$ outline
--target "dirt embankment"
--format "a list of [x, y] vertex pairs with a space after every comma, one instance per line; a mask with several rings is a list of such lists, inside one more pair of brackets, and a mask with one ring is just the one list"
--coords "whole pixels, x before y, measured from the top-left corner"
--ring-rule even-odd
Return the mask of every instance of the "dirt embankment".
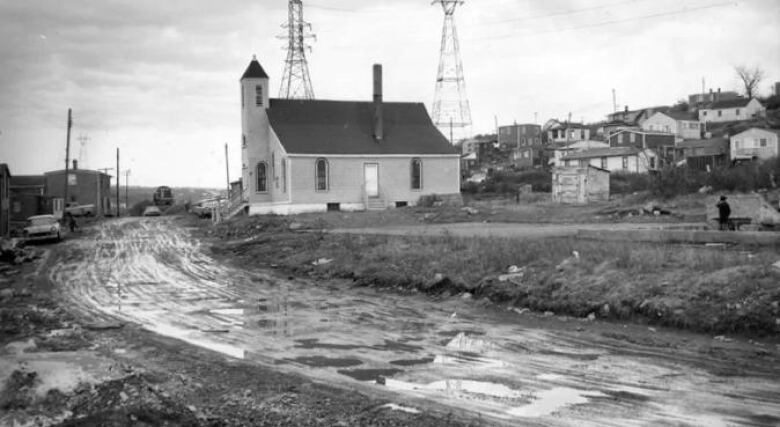
[[360, 285], [391, 288], [398, 291], [446, 295], [466, 294], [474, 298], [485, 298], [497, 304], [583, 317], [625, 320], [718, 334], [733, 333], [776, 336], [780, 330], [780, 270], [772, 266], [778, 257], [776, 248], [714, 247], [583, 241], [572, 238], [558, 238], [530, 240], [483, 238], [332, 235], [318, 229], [319, 223], [303, 223], [288, 218], [256, 216], [202, 229], [207, 236], [219, 238], [213, 249], [216, 254], [238, 262], [250, 262], [318, 279], [343, 278]]
[[46, 267], [65, 257], [81, 256], [73, 247], [49, 246], [51, 253], [32, 263], [3, 267], [0, 272], [0, 425], [120, 426], [157, 425], [182, 426], [404, 426], [451, 426], [466, 425], [441, 414], [406, 413], [387, 406], [385, 401], [311, 381], [299, 376], [281, 373], [246, 362], [227, 359], [223, 356], [150, 333], [135, 326], [75, 317], [46, 278]]

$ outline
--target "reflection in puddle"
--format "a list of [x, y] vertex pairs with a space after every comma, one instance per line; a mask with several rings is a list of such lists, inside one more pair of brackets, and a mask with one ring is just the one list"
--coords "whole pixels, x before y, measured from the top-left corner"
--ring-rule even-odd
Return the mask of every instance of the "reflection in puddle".
[[589, 401], [588, 397], [604, 397], [605, 395], [599, 392], [585, 392], [575, 389], [560, 387], [536, 393], [536, 400], [527, 405], [511, 409], [507, 413], [510, 415], [520, 417], [542, 417], [553, 413], [564, 407], [569, 406], [586, 403]]
[[466, 394], [487, 396], [497, 398], [523, 399], [523, 393], [519, 391], [502, 384], [469, 380], [447, 380], [437, 381], [427, 384], [417, 384], [398, 380], [386, 379], [384, 385], [391, 389], [402, 391], [442, 391], [448, 394]]
[[342, 370], [337, 371], [338, 373], [352, 378], [359, 381], [375, 381], [379, 382], [386, 381], [385, 377], [392, 376], [403, 371], [399, 369], [389, 368], [385, 369], [364, 369]]
[[495, 344], [485, 339], [471, 337], [461, 331], [460, 333], [450, 340], [446, 345], [447, 349], [463, 352], [478, 353], [484, 353], [496, 348]]
[[362, 363], [360, 360], [352, 358], [332, 358], [321, 356], [300, 356], [290, 360], [312, 367], [347, 367], [361, 365]]

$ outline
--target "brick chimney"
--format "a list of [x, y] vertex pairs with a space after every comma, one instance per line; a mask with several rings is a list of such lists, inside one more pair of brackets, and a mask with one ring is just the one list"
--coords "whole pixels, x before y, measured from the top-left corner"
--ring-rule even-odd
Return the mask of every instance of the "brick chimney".
[[373, 92], [374, 114], [374, 136], [375, 140], [380, 141], [383, 139], [383, 111], [382, 104], [383, 102], [382, 97], [382, 68], [381, 64], [373, 64]]

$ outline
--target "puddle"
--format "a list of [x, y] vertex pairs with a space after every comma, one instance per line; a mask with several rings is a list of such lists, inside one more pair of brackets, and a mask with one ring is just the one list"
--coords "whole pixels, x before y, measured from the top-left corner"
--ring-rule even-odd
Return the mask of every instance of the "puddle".
[[288, 360], [300, 363], [312, 367], [347, 367], [361, 365], [363, 362], [357, 359], [351, 358], [330, 358], [322, 356], [302, 356]]
[[538, 350], [539, 354], [564, 357], [576, 360], [587, 361], [592, 361], [597, 360], [600, 356], [599, 354], [587, 353], [576, 353], [566, 352], [554, 350]]
[[473, 338], [462, 332], [461, 332], [449, 341], [446, 345], [447, 349], [478, 354], [492, 350], [496, 348], [495, 344], [487, 340], [480, 338]]
[[433, 362], [435, 358], [422, 358], [418, 359], [402, 359], [390, 361], [389, 363], [394, 365], [403, 366], [409, 366], [427, 364]]
[[295, 341], [295, 348], [310, 349], [323, 349], [346, 350], [350, 350], [362, 348], [365, 346], [358, 345], [346, 344], [324, 343], [320, 343], [318, 339], [300, 339]]
[[236, 308], [226, 308], [224, 309], [212, 309], [208, 311], [211, 313], [220, 315], [235, 316], [240, 316], [244, 315], [245, 311], [244, 309]]
[[535, 400], [531, 403], [527, 405], [511, 409], [506, 412], [510, 415], [518, 417], [540, 417], [548, 415], [558, 411], [563, 408], [574, 405], [587, 403], [589, 401], [588, 397], [604, 397], [605, 395], [599, 392], [585, 392], [574, 389], [561, 387], [539, 392], [535, 394]]
[[418, 414], [421, 412], [420, 411], [414, 408], [408, 407], [406, 407], [392, 403], [389, 403], [384, 405], [380, 406], [380, 408], [386, 408], [391, 410], [395, 410], [409, 413], [414, 414]]
[[384, 344], [371, 346], [372, 349], [383, 351], [415, 352], [422, 351], [423, 349], [422, 347], [415, 345], [406, 344], [401, 342], [389, 340], [385, 340]]
[[336, 371], [340, 374], [347, 376], [359, 381], [375, 381], [381, 377], [390, 377], [403, 371], [399, 369], [389, 368], [385, 369], [365, 369], [343, 370]]
[[442, 391], [450, 393], [457, 393], [487, 396], [497, 398], [501, 398], [520, 399], [524, 398], [524, 394], [518, 390], [513, 389], [505, 385], [496, 383], [470, 380], [447, 380], [437, 381], [426, 384], [417, 384], [398, 380], [386, 379], [385, 384], [389, 389], [401, 391]]

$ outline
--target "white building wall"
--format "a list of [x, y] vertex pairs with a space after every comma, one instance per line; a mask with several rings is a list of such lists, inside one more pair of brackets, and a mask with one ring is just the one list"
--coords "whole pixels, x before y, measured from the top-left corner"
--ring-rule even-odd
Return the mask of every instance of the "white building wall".
[[646, 131], [665, 132], [667, 133], [678, 134], [678, 122], [672, 118], [661, 113], [656, 113], [642, 123], [641, 128]]
[[699, 112], [699, 120], [702, 122], [718, 122], [737, 121], [748, 120], [758, 115], [762, 115], [766, 110], [764, 106], [756, 99], [752, 99], [745, 107], [724, 109], [718, 109], [714, 110], [710, 109], [701, 109]]
[[[647, 150], [641, 153], [627, 156], [609, 156], [605, 157], [607, 162], [606, 166], [602, 164], [602, 158], [598, 157], [579, 160], [569, 160], [569, 166], [584, 166], [589, 165], [616, 173], [647, 173], [651, 168], [651, 158], [656, 158], [655, 163], [657, 167], [657, 156], [651, 150]], [[623, 161], [624, 157], [626, 158], [625, 168]]]
[[[252, 78], [242, 79], [240, 86], [241, 95], [242, 127], [242, 176], [244, 199], [252, 202], [271, 201], [271, 193], [256, 193], [255, 169], [258, 162], [270, 160], [270, 128], [266, 110], [269, 102], [268, 93], [269, 86], [268, 79]], [[255, 88], [258, 84], [264, 88], [263, 93], [263, 106], [256, 106]]]
[[761, 159], [765, 159], [778, 156], [779, 152], [778, 141], [778, 134], [773, 132], [757, 128], [751, 128], [730, 138], [730, 149], [731, 159], [747, 159], [755, 157]]

